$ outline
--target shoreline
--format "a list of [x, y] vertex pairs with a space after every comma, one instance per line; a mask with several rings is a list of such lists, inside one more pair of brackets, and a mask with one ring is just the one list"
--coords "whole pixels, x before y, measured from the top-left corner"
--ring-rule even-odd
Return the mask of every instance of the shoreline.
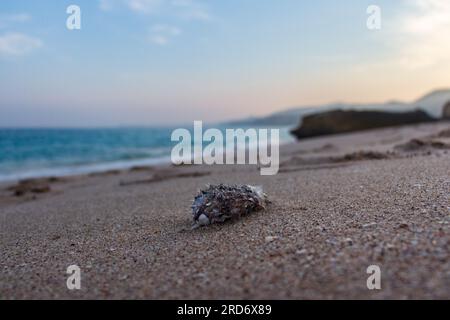
[[170, 157], [166, 157], [140, 159], [124, 161], [115, 161], [89, 164], [77, 166], [67, 166], [56, 169], [51, 169], [47, 168], [43, 169], [38, 169], [27, 172], [12, 174], [8, 178], [0, 176], [0, 185], [13, 183], [22, 180], [48, 178], [52, 178], [73, 177], [81, 175], [86, 175], [98, 173], [106, 173], [109, 171], [114, 171], [119, 170], [124, 171], [134, 168], [132, 167], [149, 166], [162, 166], [171, 164]]
[[[170, 153], [171, 149], [168, 149], [169, 154], [167, 155], [151, 158], [141, 158], [126, 160], [114, 160], [106, 162], [94, 162], [81, 165], [74, 165], [76, 164], [61, 166], [58, 168], [39, 168], [28, 170], [24, 170], [9, 174], [0, 174], [0, 185], [9, 184], [23, 180], [49, 178], [73, 177], [83, 175], [107, 173], [109, 171], [124, 171], [134, 168], [132, 167], [151, 166], [166, 166], [172, 164]], [[294, 137], [290, 136], [289, 137], [283, 136], [280, 140], [280, 147], [290, 143], [294, 143]], [[253, 150], [257, 148], [257, 145], [246, 145], [245, 150]], [[286, 127], [279, 128], [280, 132], [289, 131]], [[243, 148], [238, 146], [238, 150]]]
[[[0, 175], [0, 187], [24, 180], [33, 180], [37, 179], [73, 177], [96, 174], [108, 174], [108, 172], [120, 171], [125, 172], [136, 167], [163, 167], [171, 166], [172, 163], [169, 155], [163, 157], [135, 159], [123, 161], [116, 161], [93, 163], [78, 166], [74, 165], [62, 166], [57, 169], [43, 168], [11, 174], [7, 177]], [[355, 134], [362, 134], [384, 130], [392, 130], [399, 129], [403, 126], [380, 129], [375, 129], [362, 131], [354, 133], [350, 133], [338, 134], [320, 137], [314, 137], [298, 141], [293, 138], [280, 141], [280, 150], [295, 146], [301, 143], [307, 145], [311, 143], [314, 144], [316, 140], [320, 140], [329, 138], [344, 137]], [[436, 124], [445, 126], [450, 121], [440, 120]], [[413, 126], [426, 126], [426, 124], [417, 124]], [[282, 157], [284, 152], [280, 151]]]

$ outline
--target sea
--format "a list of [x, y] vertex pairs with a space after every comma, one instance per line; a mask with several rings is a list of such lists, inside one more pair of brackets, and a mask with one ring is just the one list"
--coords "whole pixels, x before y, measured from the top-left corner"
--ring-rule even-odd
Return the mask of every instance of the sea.
[[[85, 128], [81, 129], [31, 128], [8, 128], [0, 129], [0, 182], [42, 177], [55, 177], [90, 173], [129, 168], [136, 166], [155, 165], [159, 164], [170, 163], [171, 150], [178, 142], [171, 142], [171, 134], [175, 128], [165, 127], [154, 128], [144, 127], [133, 127], [131, 128]], [[280, 127], [280, 144], [288, 143], [294, 140], [289, 133], [289, 127]], [[225, 127], [216, 127], [224, 133]], [[248, 129], [241, 124], [239, 128]], [[193, 128], [185, 127], [192, 132]]]

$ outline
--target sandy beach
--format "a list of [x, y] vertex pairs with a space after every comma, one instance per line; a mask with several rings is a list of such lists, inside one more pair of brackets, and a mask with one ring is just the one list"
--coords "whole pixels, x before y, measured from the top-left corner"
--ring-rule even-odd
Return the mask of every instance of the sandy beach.
[[[161, 166], [80, 176], [29, 181], [18, 185], [2, 185], [0, 193], [0, 299], [325, 299], [450, 299], [450, 122], [435, 123], [310, 139], [281, 147], [280, 172], [275, 176], [262, 177], [255, 166]], [[265, 211], [258, 212], [237, 221], [191, 230], [192, 219], [190, 206], [196, 193], [206, 185], [219, 183], [262, 185], [272, 202]], [[81, 290], [68, 290], [66, 286], [66, 268], [77, 264], [81, 270]], [[366, 268], [376, 264], [381, 267], [382, 290], [368, 290]]]

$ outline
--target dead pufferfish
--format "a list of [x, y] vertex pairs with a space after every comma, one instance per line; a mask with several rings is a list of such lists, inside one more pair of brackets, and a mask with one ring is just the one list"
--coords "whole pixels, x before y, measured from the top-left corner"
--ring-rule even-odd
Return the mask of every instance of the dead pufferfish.
[[265, 204], [270, 203], [266, 195], [263, 191], [262, 187], [256, 186], [244, 185], [236, 186], [238, 185], [230, 186], [221, 184], [219, 185], [209, 185], [206, 189], [201, 191], [195, 198], [192, 206], [194, 223], [193, 228], [204, 226], [217, 223], [222, 223], [227, 220], [232, 219], [236, 219], [248, 214], [265, 209]]

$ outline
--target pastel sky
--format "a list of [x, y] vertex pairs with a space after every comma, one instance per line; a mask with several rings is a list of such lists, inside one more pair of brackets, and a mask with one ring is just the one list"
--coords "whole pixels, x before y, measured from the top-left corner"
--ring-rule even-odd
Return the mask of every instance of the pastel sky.
[[[450, 0], [318, 0], [314, 1], [282, 0], [1, 0], [0, 5], [0, 126], [83, 126], [162, 125], [190, 122], [194, 120], [214, 121], [266, 114], [294, 106], [306, 106], [340, 101], [349, 102], [380, 102], [391, 99], [412, 100], [429, 91], [450, 86]], [[382, 29], [373, 31], [366, 27], [367, 7], [374, 4], [382, 9]], [[81, 7], [81, 30], [66, 29], [67, 8], [71, 3]]]

